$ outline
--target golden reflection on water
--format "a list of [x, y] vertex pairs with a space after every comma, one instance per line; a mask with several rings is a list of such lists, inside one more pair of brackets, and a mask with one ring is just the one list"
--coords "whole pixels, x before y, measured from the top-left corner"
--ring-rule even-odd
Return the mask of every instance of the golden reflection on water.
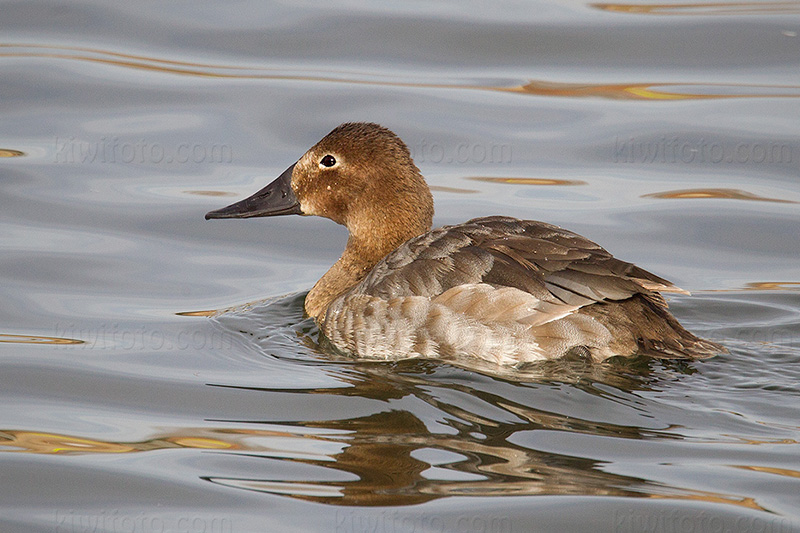
[[[334, 469], [353, 475], [353, 481], [289, 481], [269, 479], [250, 479], [203, 476], [207, 480], [224, 486], [287, 496], [327, 504], [364, 506], [387, 505], [411, 505], [446, 496], [534, 495], [540, 494], [604, 495], [692, 500], [729, 504], [763, 510], [754, 500], [719, 493], [674, 489], [672, 494], [663, 494], [663, 485], [653, 494], [642, 493], [642, 487], [649, 483], [644, 479], [606, 472], [601, 467], [601, 462], [586, 458], [560, 455], [521, 447], [505, 440], [509, 428], [493, 424], [494, 430], [482, 440], [463, 435], [431, 434], [421, 420], [407, 411], [391, 410], [357, 418], [323, 422], [303, 422], [287, 431], [228, 428], [176, 428], [175, 433], [135, 442], [114, 442], [69, 435], [32, 431], [0, 430], [0, 452], [66, 455], [136, 453], [172, 449], [208, 450], [290, 461]], [[323, 454], [297, 450], [297, 438], [342, 443], [339, 453]], [[462, 459], [436, 467], [414, 456], [412, 452], [425, 449], [444, 450]], [[796, 477], [797, 472], [757, 466], [737, 467]], [[644, 434], [623, 426], [628, 438], [645, 438]]]
[[597, 97], [611, 99], [654, 100], [685, 100], [770, 97], [795, 98], [800, 97], [800, 86], [776, 86], [709, 83], [705, 84], [695, 83], [639, 83], [603, 84], [563, 83], [534, 80], [517, 88], [506, 89], [511, 92], [518, 92], [543, 96], [580, 97]]
[[205, 317], [214, 316], [221, 313], [225, 311], [225, 308], [220, 310], [202, 310], [196, 311], [176, 312], [175, 314], [178, 316]]
[[[530, 406], [460, 382], [443, 384], [427, 377], [427, 362], [402, 362], [397, 365], [354, 365], [365, 373], [341, 376], [352, 387], [321, 389], [290, 389], [294, 393], [349, 396], [384, 400], [412, 397], [427, 403], [442, 412], [455, 432], [432, 433], [425, 422], [407, 410], [391, 409], [359, 417], [322, 421], [296, 421], [291, 424], [310, 431], [329, 431], [314, 438], [342, 444], [340, 451], [317, 457], [296, 457], [288, 460], [346, 473], [345, 481], [331, 481], [329, 474], [315, 480], [306, 476], [299, 482], [267, 477], [227, 477], [219, 474], [207, 480], [227, 487], [287, 496], [307, 501], [344, 506], [412, 505], [447, 496], [574, 495], [597, 495], [702, 501], [763, 510], [752, 497], [674, 487], [634, 476], [609, 472], [605, 461], [586, 457], [564, 455], [517, 444], [508, 438], [518, 433], [545, 430], [631, 440], [681, 440], [681, 436], [667, 428], [660, 430], [567, 417]], [[493, 419], [448, 402], [455, 395], [464, 395], [514, 415]], [[617, 374], [618, 380], [639, 389], [649, 386], [637, 377], [634, 365], [630, 375]], [[444, 452], [448, 459], [443, 463], [425, 461], [425, 453]], [[589, 390], [592, 382], [604, 370], [583, 372]], [[249, 389], [278, 393], [282, 389]], [[551, 370], [560, 374], [563, 364]], [[443, 394], [444, 386], [451, 392]], [[403, 372], [413, 368], [415, 373]]]
[[275, 448], [252, 442], [248, 439], [269, 438], [297, 438], [297, 434], [279, 431], [230, 428], [222, 429], [192, 428], [176, 429], [174, 434], [156, 437], [138, 442], [117, 442], [92, 439], [77, 436], [33, 431], [7, 430], [0, 429], [0, 452], [7, 452], [68, 455], [83, 454], [134, 453], [177, 448], [209, 450], [242, 450], [252, 452], [268, 452]]
[[440, 186], [433, 186], [433, 185], [429, 187], [431, 191], [436, 192], [440, 192], [462, 194], [472, 194], [477, 193], [480, 191], [470, 189], [456, 188], [452, 187]]
[[[439, 410], [452, 431], [432, 432], [427, 423], [408, 410], [391, 408], [361, 416], [319, 421], [215, 421], [224, 427], [208, 428], [174, 428], [137, 442], [115, 442], [72, 435], [8, 429], [0, 432], [0, 452], [69, 455], [137, 453], [173, 449], [210, 451], [250, 460], [281, 460], [339, 472], [335, 477], [325, 474], [314, 480], [312, 470], [301, 470], [305, 475], [296, 481], [282, 477], [227, 477], [223, 471], [197, 472], [199, 478], [230, 488], [273, 494], [332, 505], [355, 506], [413, 505], [447, 496], [574, 495], [597, 495], [702, 501], [763, 510], [756, 500], [738, 495], [689, 489], [609, 471], [604, 460], [560, 454], [516, 443], [510, 437], [543, 429], [545, 435], [559, 432], [628, 440], [681, 440], [674, 428], [653, 429], [566, 416], [527, 405], [465, 382], [439, 381], [429, 376], [435, 364], [415, 361], [395, 365], [353, 364], [360, 371], [339, 376], [346, 386], [322, 389], [291, 389], [292, 394], [358, 397], [386, 401], [411, 397]], [[584, 389], [600, 395], [607, 394], [593, 387], [596, 379], [609, 372], [603, 383], [627, 384], [630, 390], [647, 390], [650, 384], [640, 376], [654, 362], [644, 359], [614, 372], [580, 364], [572, 369], [576, 376], [583, 373]], [[491, 417], [455, 404], [455, 397], [469, 397], [493, 410], [500, 409], [511, 416]], [[221, 388], [279, 394], [290, 389], [257, 388], [216, 385]], [[546, 371], [564, 375], [566, 362]], [[447, 456], [445, 461], [430, 460], [430, 453]]]
[[730, 199], [794, 204], [798, 202], [792, 200], [764, 197], [738, 189], [720, 188], [706, 188], [702, 189], [685, 189], [646, 194], [641, 197], [646, 198], [681, 199], [706, 199], [710, 198], [721, 199]]
[[800, 282], [751, 282], [746, 284], [746, 286], [741, 290], [757, 290], [761, 291], [765, 290], [774, 291], [778, 290], [789, 291], [796, 291], [800, 290]]
[[0, 343], [31, 344], [56, 344], [60, 345], [69, 344], [84, 344], [85, 340], [67, 338], [40, 336], [17, 335], [11, 334], [0, 334]]
[[237, 196], [237, 193], [226, 191], [204, 190], [186, 190], [182, 192], [187, 194], [203, 196], [216, 197], [226, 197]]
[[230, 307], [226, 307], [218, 309], [200, 310], [193, 311], [175, 312], [175, 315], [179, 316], [194, 317], [212, 317], [229, 312], [240, 311], [246, 310], [253, 305], [260, 303], [261, 302], [252, 302], [238, 306]]
[[[800, 98], [800, 86], [722, 84], [714, 83], [667, 83], [649, 82], [606, 84], [576, 83], [564, 83], [536, 80], [530, 80], [514, 86], [475, 85], [465, 84], [419, 83], [381, 79], [379, 74], [354, 72], [328, 71], [328, 75], [288, 74], [286, 69], [224, 65], [170, 60], [92, 48], [16, 43], [0, 44], [0, 57], [41, 58], [98, 63], [118, 67], [139, 69], [168, 74], [213, 78], [283, 80], [436, 89], [453, 89], [493, 91], [544, 96], [575, 97], [579, 98], [592, 97], [639, 100], [682, 100], [728, 98]], [[597, 4], [601, 6], [612, 4]]]
[[557, 186], [565, 186], [586, 185], [586, 182], [579, 180], [568, 180], [548, 178], [530, 178], [508, 177], [497, 177], [477, 176], [465, 178], [470, 180], [493, 183], [497, 183], [519, 185]]
[[700, 15], [704, 16], [713, 15], [747, 15], [762, 14], [766, 15], [785, 14], [800, 14], [800, 3], [792, 1], [784, 2], [731, 2], [709, 3], [661, 4], [623, 4], [601, 3], [588, 4], [592, 7], [605, 11], [617, 13], [659, 15]]
[[0, 148], [0, 158], [17, 157], [24, 156], [25, 154], [24, 152], [16, 150], [10, 149], [6, 149]]
[[779, 282], [771, 281], [773, 282], [752, 282], [746, 283], [744, 287], [729, 289], [710, 289], [701, 292], [730, 292], [753, 291], [800, 291], [800, 282], [791, 281]]
[[211, 317], [231, 312], [240, 312], [247, 311], [256, 306], [264, 305], [277, 300], [284, 298], [289, 295], [282, 295], [284, 296], [273, 297], [252, 301], [237, 305], [215, 309], [189, 311], [175, 312], [175, 315], [179, 316], [194, 317]]
[[46, 454], [93, 453], [128, 453], [137, 450], [130, 445], [89, 439], [73, 436], [31, 431], [0, 430], [0, 451]]
[[800, 478], [800, 471], [790, 469], [771, 467], [760, 466], [744, 465], [730, 465], [736, 468], [751, 471], [773, 474], [791, 478]]

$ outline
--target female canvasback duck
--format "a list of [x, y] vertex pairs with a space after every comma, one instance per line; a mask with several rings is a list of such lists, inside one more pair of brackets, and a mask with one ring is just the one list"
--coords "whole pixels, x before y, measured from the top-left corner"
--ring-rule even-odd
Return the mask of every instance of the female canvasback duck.
[[506, 366], [570, 356], [602, 361], [613, 356], [649, 355], [659, 358], [696, 359], [728, 351], [724, 347], [690, 334], [669, 312], [661, 292], [687, 293], [671, 283], [632, 264], [617, 259], [600, 246], [577, 234], [543, 222], [492, 216], [431, 230], [434, 209], [431, 192], [405, 145], [392, 131], [373, 123], [345, 123], [334, 129], [269, 185], [244, 200], [206, 214], [205, 218], [245, 218], [294, 214], [323, 216], [347, 227], [350, 234], [343, 254], [311, 289], [305, 299], [305, 312], [316, 320], [324, 337], [339, 351], [356, 357], [389, 360], [418, 357], [465, 361], [475, 358]]

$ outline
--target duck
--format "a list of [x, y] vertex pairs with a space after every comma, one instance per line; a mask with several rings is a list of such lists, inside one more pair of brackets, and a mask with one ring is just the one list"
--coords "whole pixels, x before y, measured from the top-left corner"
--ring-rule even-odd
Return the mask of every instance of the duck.
[[342, 255], [306, 294], [303, 311], [317, 323], [321, 338], [338, 353], [361, 359], [384, 360], [423, 358], [498, 365], [510, 367], [565, 357], [601, 363], [613, 357], [648, 356], [661, 359], [700, 359], [727, 352], [723, 346], [690, 333], [673, 316], [662, 293], [688, 293], [659, 276], [617, 258], [591, 240], [552, 224], [503, 216], [488, 216], [432, 230], [434, 207], [431, 191], [405, 143], [392, 131], [375, 123], [349, 122], [336, 127], [271, 183], [247, 198], [206, 214], [205, 219], [243, 218], [294, 215], [325, 217], [347, 228], [349, 235]]

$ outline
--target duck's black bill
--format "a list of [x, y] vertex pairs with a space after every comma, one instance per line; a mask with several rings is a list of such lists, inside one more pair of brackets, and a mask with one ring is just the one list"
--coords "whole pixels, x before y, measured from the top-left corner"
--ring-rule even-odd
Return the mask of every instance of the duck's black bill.
[[291, 187], [292, 173], [295, 165], [293, 164], [276, 179], [264, 188], [247, 198], [223, 208], [208, 212], [204, 219], [239, 218], [274, 216], [294, 214], [302, 214], [299, 203]]

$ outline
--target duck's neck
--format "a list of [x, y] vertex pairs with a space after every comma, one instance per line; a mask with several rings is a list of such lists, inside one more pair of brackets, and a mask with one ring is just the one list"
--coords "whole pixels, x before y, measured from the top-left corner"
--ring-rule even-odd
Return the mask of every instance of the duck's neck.
[[320, 279], [309, 292], [305, 300], [305, 309], [307, 314], [312, 317], [317, 318], [324, 315], [325, 311], [334, 298], [354, 285], [364, 278], [380, 259], [386, 255], [368, 247], [357, 241], [351, 236], [343, 254], [336, 262]]
[[346, 223], [350, 233], [346, 247], [341, 257], [320, 279], [309, 292], [305, 300], [305, 310], [308, 315], [318, 320], [323, 319], [329, 304], [338, 296], [352, 287], [364, 278], [380, 260], [408, 240], [431, 230], [433, 210], [432, 199], [426, 188], [422, 204], [417, 206], [416, 216], [409, 216], [407, 205], [387, 210], [393, 217], [380, 217], [380, 227], [375, 227], [376, 217], [371, 217], [367, 221], [351, 220]]

